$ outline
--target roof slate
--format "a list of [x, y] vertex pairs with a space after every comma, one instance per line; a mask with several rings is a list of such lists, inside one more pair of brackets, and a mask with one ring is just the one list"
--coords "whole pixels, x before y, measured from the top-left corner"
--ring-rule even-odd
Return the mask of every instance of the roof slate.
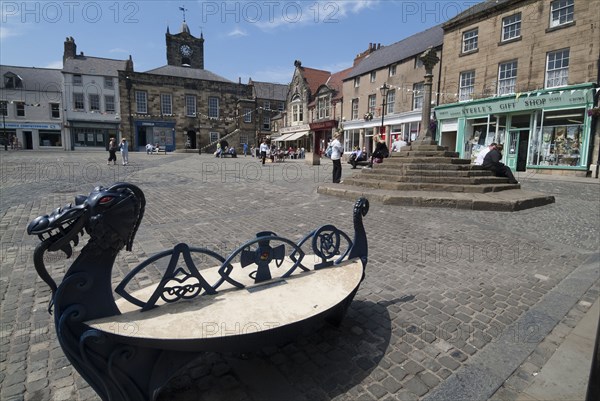
[[441, 46], [443, 43], [443, 34], [442, 23], [424, 31], [418, 33], [398, 42], [380, 48], [367, 56], [354, 67], [344, 80], [352, 79], [353, 78], [375, 70], [380, 69], [416, 55], [423, 53], [427, 48]]
[[[57, 69], [53, 69], [0, 65], [0, 75], [3, 76], [6, 72], [11, 72], [17, 75], [22, 79], [23, 89], [30, 90], [52, 92], [62, 92], [63, 80], [61, 70]], [[1, 87], [4, 88], [4, 78], [1, 81]]]
[[66, 73], [88, 75], [107, 76], [118, 77], [118, 70], [125, 70], [127, 60], [121, 60], [84, 56], [77, 56], [74, 58], [67, 58], [64, 62], [62, 71]]
[[493, 10], [500, 10], [505, 8], [511, 5], [511, 4], [525, 1], [527, 0], [486, 0], [482, 2], [474, 5], [451, 19], [447, 21], [443, 24], [443, 29], [447, 30], [452, 28], [460, 24], [461, 22], [471, 20], [469, 19], [476, 18], [479, 14], [487, 13]]
[[265, 82], [252, 81], [254, 88], [254, 94], [256, 98], [261, 99], [268, 99], [280, 101], [286, 101], [288, 89], [288, 85], [282, 84], [273, 83]]
[[161, 67], [147, 71], [145, 73], [157, 75], [163, 75], [203, 80], [233, 83], [233, 82], [210, 71], [202, 69], [168, 65], [166, 65]]

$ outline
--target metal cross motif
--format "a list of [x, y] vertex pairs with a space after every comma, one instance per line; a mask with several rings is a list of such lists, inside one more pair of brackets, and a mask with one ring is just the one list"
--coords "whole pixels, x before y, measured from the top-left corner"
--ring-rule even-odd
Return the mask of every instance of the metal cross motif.
[[179, 10], [183, 12], [183, 22], [186, 22], [185, 12], [189, 10], [183, 7], [179, 7]]

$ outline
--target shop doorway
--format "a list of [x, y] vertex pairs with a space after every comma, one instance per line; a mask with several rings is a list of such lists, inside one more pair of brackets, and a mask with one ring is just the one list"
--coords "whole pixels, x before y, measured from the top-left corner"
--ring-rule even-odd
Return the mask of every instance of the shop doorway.
[[505, 147], [506, 157], [506, 165], [515, 171], [526, 171], [528, 145], [529, 141], [529, 130], [522, 129], [524, 130], [513, 130], [509, 131], [507, 146]]
[[33, 150], [32, 135], [32, 131], [23, 131], [23, 149]]
[[440, 147], [441, 146], [447, 147], [449, 151], [455, 151], [456, 149], [457, 131], [452, 131], [454, 132], [442, 132], [441, 135], [439, 143]]

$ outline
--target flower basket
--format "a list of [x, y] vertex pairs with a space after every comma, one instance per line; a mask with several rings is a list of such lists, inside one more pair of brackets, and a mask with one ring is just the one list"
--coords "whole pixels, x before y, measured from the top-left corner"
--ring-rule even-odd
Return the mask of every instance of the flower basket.
[[600, 108], [598, 107], [594, 107], [596, 108], [592, 108], [587, 111], [588, 116], [593, 117], [600, 117]]
[[366, 114], [365, 112], [364, 119], [367, 121], [369, 121], [373, 119], [373, 114], [371, 112], [367, 112]]

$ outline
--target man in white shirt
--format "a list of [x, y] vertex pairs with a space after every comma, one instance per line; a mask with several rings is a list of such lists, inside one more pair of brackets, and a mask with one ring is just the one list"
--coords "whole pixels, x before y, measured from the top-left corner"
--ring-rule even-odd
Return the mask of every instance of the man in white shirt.
[[489, 151], [495, 148], [496, 148], [497, 144], [492, 142], [489, 146], [481, 150], [478, 154], [473, 164], [476, 165], [482, 165], [485, 157]]
[[265, 140], [263, 140], [259, 148], [263, 166], [265, 164], [265, 160], [267, 155], [267, 151], [269, 150], [269, 146], [267, 145]]
[[332, 150], [331, 153], [331, 159], [333, 163], [333, 183], [340, 183], [342, 171], [341, 161], [341, 157], [343, 153], [343, 147], [340, 142], [339, 139], [341, 135], [340, 133], [335, 133], [333, 141], [330, 144]]

